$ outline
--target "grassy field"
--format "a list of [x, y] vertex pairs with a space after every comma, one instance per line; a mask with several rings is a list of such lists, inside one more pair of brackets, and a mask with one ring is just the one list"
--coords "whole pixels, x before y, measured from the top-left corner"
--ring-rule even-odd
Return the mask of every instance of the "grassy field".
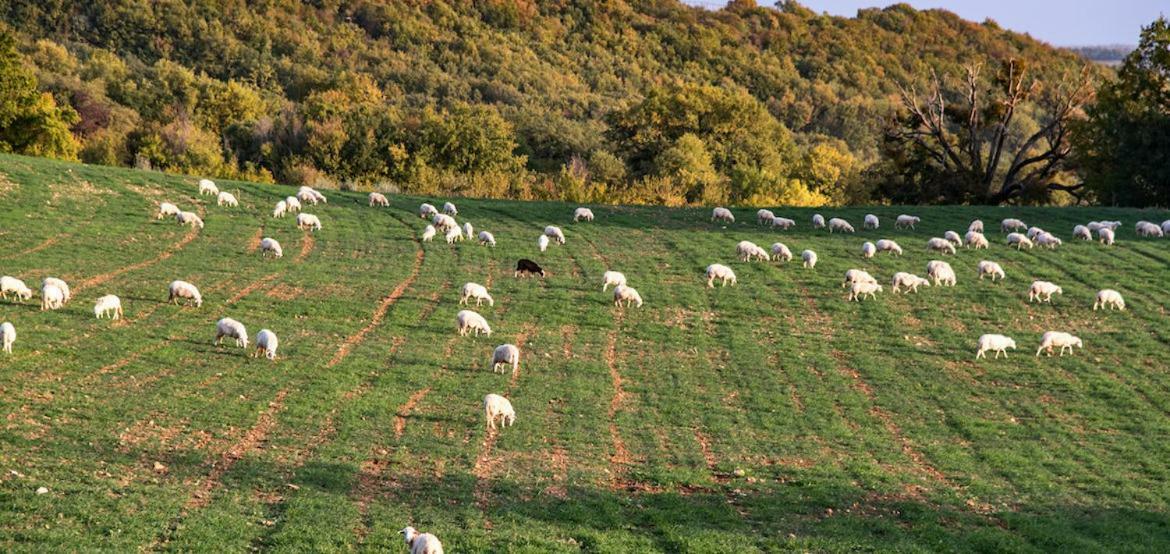
[[[322, 217], [324, 230], [308, 236], [270, 211], [291, 187], [220, 182], [242, 196], [239, 209], [220, 208], [197, 194], [194, 179], [0, 155], [0, 274], [19, 276], [35, 289], [50, 274], [71, 282], [75, 299], [60, 311], [40, 312], [37, 303], [0, 302], [0, 320], [14, 322], [19, 335], [13, 355], [0, 357], [0, 549], [7, 551], [149, 550], [406, 551], [396, 531], [409, 524], [440, 536], [449, 552], [1064, 551], [1170, 551], [1170, 240], [1136, 239], [1131, 226], [1138, 219], [1162, 221], [1168, 214], [1130, 210], [960, 207], [825, 209], [858, 225], [856, 236], [810, 230], [811, 210], [776, 210], [799, 221], [797, 230], [780, 233], [756, 227], [752, 210], [736, 210], [736, 225], [711, 225], [708, 210], [595, 206], [596, 222], [573, 224], [566, 204], [459, 200], [460, 218], [496, 234], [498, 248], [417, 242], [423, 223], [413, 213], [424, 199], [393, 195], [390, 208], [369, 208], [362, 194], [331, 192], [329, 204], [305, 209]], [[959, 286], [847, 303], [839, 279], [848, 267], [866, 268], [885, 283], [896, 270], [925, 274], [925, 240], [981, 217], [991, 226], [1008, 215], [1051, 229], [1067, 241], [1058, 251], [1014, 251], [989, 227], [992, 249], [953, 257]], [[248, 358], [242, 348], [213, 346], [214, 322], [224, 315], [280, 335], [279, 361]], [[466, 280], [487, 284], [497, 303], [481, 310], [495, 330], [491, 337], [458, 337], [454, 328], [459, 289]], [[818, 267], [735, 261], [734, 244], [744, 239], [818, 251]], [[519, 415], [515, 426], [493, 436], [485, 432], [480, 401], [489, 391], [509, 396]], [[647, 301], [642, 309], [617, 309], [599, 284], [605, 269], [622, 270]], [[1070, 240], [1071, 227], [1095, 218], [1125, 221], [1113, 248]], [[1033, 357], [1042, 332], [1065, 329], [1085, 339], [1072, 357]], [[1008, 360], [974, 360], [976, 336], [1001, 331], [1021, 345]], [[525, 353], [518, 376], [490, 372], [491, 349], [505, 342], [520, 342]], [[207, 227], [196, 231], [151, 216], [162, 199], [202, 213]], [[178, 278], [200, 286], [206, 300], [200, 309], [165, 304], [167, 283]], [[117, 323], [93, 318], [92, 301], [105, 293], [122, 296], [127, 316]], [[734, 267], [740, 285], [707, 290], [701, 271], [715, 261]], [[1101, 287], [1121, 290], [1130, 306], [1126, 312], [1092, 312], [1093, 296]], [[1027, 286], [1034, 279], [1052, 280], [1065, 289], [1050, 305], [1027, 304]], [[860, 259], [862, 240], [898, 239], [906, 256]], [[552, 273], [544, 281], [511, 277], [518, 257], [536, 258]], [[569, 243], [537, 253], [536, 238], [545, 224], [561, 224]], [[1009, 274], [1003, 283], [978, 282], [974, 268], [980, 259], [998, 260]], [[282, 242], [284, 258], [263, 260], [256, 248], [262, 235]], [[917, 231], [892, 230], [893, 217], [907, 210], [924, 218]], [[859, 230], [867, 211], [884, 218], [881, 231]]]

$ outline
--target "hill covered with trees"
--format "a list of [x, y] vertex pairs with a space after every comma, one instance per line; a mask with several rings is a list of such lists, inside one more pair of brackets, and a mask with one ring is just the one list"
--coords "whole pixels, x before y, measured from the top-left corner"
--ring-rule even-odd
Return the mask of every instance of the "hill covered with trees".
[[[916, 155], [889, 152], [889, 128], [900, 120], [906, 88], [938, 76], [958, 76], [972, 63], [996, 67], [1013, 59], [1038, 83], [1057, 83], [1086, 64], [1079, 56], [998, 27], [992, 20], [974, 24], [942, 10], [917, 11], [905, 5], [860, 11], [854, 19], [818, 14], [790, 0], [769, 8], [738, 0], [714, 12], [670, 0], [575, 2], [507, 0], [476, 2], [364, 0], [269, 1], [117, 0], [98, 2], [12, 0], [0, 6], [0, 69], [13, 77], [0, 120], [13, 122], [0, 139], [0, 150], [204, 175], [332, 186], [502, 197], [656, 203], [819, 204], [913, 198], [923, 185], [902, 162]], [[1046, 107], [1041, 104], [1017, 111], [1009, 139], [1045, 127]], [[983, 82], [996, 87], [996, 71], [983, 71]]]

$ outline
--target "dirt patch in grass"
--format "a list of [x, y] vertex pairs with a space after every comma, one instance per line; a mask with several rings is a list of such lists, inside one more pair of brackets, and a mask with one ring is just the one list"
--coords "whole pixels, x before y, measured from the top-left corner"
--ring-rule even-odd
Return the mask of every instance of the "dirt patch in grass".
[[553, 478], [553, 483], [544, 489], [544, 493], [565, 500], [568, 496], [566, 482], [567, 484], [568, 458], [566, 450], [560, 446], [554, 446], [547, 456], [552, 470]]
[[19, 188], [20, 185], [11, 181], [9, 177], [0, 171], [0, 198], [6, 196], [10, 193]]
[[284, 301], [288, 301], [296, 299], [302, 296], [304, 292], [304, 289], [291, 286], [283, 283], [279, 283], [264, 294], [268, 297]]
[[262, 412], [253, 426], [249, 429], [237, 440], [225, 450], [214, 464], [210, 473], [198, 486], [184, 506], [184, 510], [188, 511], [205, 507], [210, 501], [214, 490], [219, 487], [223, 475], [240, 459], [266, 441], [269, 434], [276, 424], [276, 417], [284, 409], [284, 401], [288, 394], [288, 389], [282, 389], [275, 396], [266, 409]]
[[104, 188], [99, 188], [89, 181], [78, 179], [70, 183], [58, 182], [49, 184], [48, 187], [51, 193], [50, 202], [54, 204], [63, 199], [74, 201], [83, 201], [89, 204], [103, 204], [104, 200], [99, 197], [114, 194], [111, 190]]
[[264, 226], [260, 226], [257, 230], [255, 234], [249, 239], [247, 247], [247, 252], [251, 253], [255, 253], [259, 249], [261, 240], [263, 239]]
[[300, 241], [300, 251], [294, 259], [295, 263], [303, 262], [313, 250], [315, 246], [315, 240], [311, 232], [304, 232]]
[[632, 464], [633, 460], [623, 441], [616, 423], [615, 416], [626, 396], [623, 386], [623, 380], [617, 367], [616, 343], [619, 336], [622, 317], [620, 311], [616, 317], [615, 329], [608, 334], [606, 346], [603, 354], [610, 375], [613, 392], [608, 411], [609, 430], [613, 452], [610, 459], [612, 467], [612, 488], [621, 488], [626, 468]]
[[35, 253], [46, 249], [55, 245], [65, 237], [57, 236], [53, 236], [31, 247], [19, 252], [2, 257], [3, 259], [7, 259], [19, 257]]
[[123, 274], [148, 267], [168, 259], [198, 237], [199, 229], [193, 226], [180, 240], [173, 244], [156, 257], [133, 264], [128, 265], [113, 271], [95, 276], [78, 284], [75, 288], [75, 293], [86, 289], [103, 284]]
[[396, 413], [394, 427], [395, 438], [399, 440], [402, 436], [411, 411], [430, 391], [432, 387], [426, 387], [413, 393], [403, 405]]
[[560, 330], [563, 339], [562, 342], [562, 355], [565, 360], [573, 359], [573, 342], [577, 332], [577, 326], [573, 325], [563, 325]]
[[344, 341], [336, 353], [326, 364], [326, 368], [333, 367], [345, 359], [353, 348], [361, 344], [364, 340], [366, 335], [379, 325], [384, 318], [388, 310], [402, 295], [405, 291], [418, 277], [426, 253], [421, 248], [416, 251], [414, 264], [408, 277], [397, 285], [381, 302], [376, 309], [369, 323]]
[[275, 273], [263, 277], [249, 284], [239, 291], [225, 302], [225, 305], [229, 306], [236, 303], [253, 292], [265, 286], [270, 282], [280, 277], [284, 273]]

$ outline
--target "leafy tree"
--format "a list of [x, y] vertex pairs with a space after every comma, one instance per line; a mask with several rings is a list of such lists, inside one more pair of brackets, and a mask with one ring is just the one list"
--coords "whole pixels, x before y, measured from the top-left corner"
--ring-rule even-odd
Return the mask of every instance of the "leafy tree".
[[80, 145], [70, 131], [70, 126], [78, 121], [77, 113], [67, 106], [59, 106], [51, 94], [39, 92], [33, 73], [25, 67], [23, 58], [17, 50], [14, 37], [0, 28], [0, 151], [65, 159], [75, 159]]

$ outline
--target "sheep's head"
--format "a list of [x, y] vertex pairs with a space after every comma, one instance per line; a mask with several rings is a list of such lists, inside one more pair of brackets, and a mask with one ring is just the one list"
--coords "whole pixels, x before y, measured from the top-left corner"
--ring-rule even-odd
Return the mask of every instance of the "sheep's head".
[[1007, 347], [1013, 349], [1017, 349], [1016, 343], [1015, 343], [1014, 339], [1009, 338], [1007, 341]]
[[408, 544], [412, 543], [414, 539], [418, 536], [418, 531], [414, 528], [409, 526], [402, 529], [399, 534], [403, 535], [404, 539]]
[[1082, 340], [1078, 337], [1074, 337], [1074, 342], [1075, 346], [1076, 346], [1083, 349], [1083, 344]]

